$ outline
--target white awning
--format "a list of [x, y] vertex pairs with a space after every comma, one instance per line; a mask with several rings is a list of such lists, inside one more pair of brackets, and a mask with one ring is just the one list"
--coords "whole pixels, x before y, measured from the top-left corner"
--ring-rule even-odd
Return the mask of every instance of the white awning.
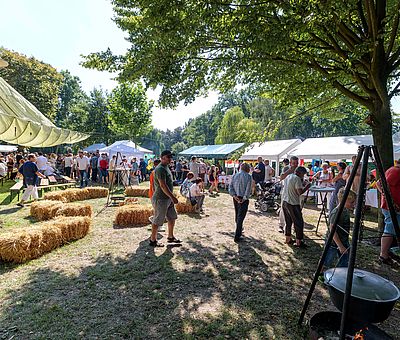
[[62, 129], [57, 127], [47, 118], [32, 104], [7, 83], [5, 80], [0, 77], [0, 139], [9, 143], [25, 146], [36, 147], [48, 147], [63, 144], [72, 144], [87, 139], [90, 135], [70, 130]]
[[240, 158], [240, 160], [245, 160], [252, 161], [257, 160], [258, 157], [262, 157], [263, 159], [278, 160], [283, 157], [291, 150], [303, 142], [299, 139], [290, 139], [288, 140], [284, 140], [268, 141], [261, 143], [254, 143], [249, 146], [246, 150], [244, 154]]

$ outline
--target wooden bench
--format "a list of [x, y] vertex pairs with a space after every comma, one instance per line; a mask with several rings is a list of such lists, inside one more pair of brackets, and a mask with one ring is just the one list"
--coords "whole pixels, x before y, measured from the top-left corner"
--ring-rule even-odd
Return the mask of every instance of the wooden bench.
[[17, 194], [18, 196], [18, 201], [19, 199], [20, 192], [23, 188], [23, 182], [22, 181], [15, 183], [10, 189], [10, 203], [12, 202], [13, 198], [13, 193], [14, 195]]

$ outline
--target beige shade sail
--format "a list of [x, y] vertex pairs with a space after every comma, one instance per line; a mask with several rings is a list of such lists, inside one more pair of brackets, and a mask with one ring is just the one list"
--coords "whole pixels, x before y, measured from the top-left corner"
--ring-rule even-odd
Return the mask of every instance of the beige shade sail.
[[48, 147], [63, 144], [72, 144], [87, 139], [90, 135], [66, 129], [58, 128], [47, 118], [32, 104], [13, 88], [0, 76], [0, 139], [6, 142], [23, 146], [38, 147]]

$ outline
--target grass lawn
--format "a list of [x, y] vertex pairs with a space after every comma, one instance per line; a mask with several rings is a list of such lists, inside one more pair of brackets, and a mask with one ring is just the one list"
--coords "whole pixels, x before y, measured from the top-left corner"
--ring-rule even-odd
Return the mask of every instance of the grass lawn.
[[[230, 197], [226, 193], [214, 198], [206, 197], [207, 217], [199, 219], [194, 216], [179, 215], [175, 235], [185, 241], [182, 247], [153, 249], [148, 246], [149, 227], [119, 229], [112, 226], [115, 208], [104, 208], [106, 199], [90, 200], [96, 214], [92, 231], [88, 236], [23, 265], [0, 264], [0, 339], [123, 339], [128, 338], [159, 339], [180, 338], [285, 339], [305, 339], [307, 328], [297, 326], [297, 321], [322, 249], [324, 228], [318, 237], [310, 230], [318, 218], [318, 210], [305, 208], [310, 248], [302, 251], [285, 246], [283, 235], [277, 232], [277, 218], [274, 214], [262, 215], [255, 212], [253, 201], [245, 223], [246, 241], [238, 245], [233, 242], [233, 209]], [[359, 250], [358, 266], [382, 275], [400, 285], [399, 269], [379, 265], [376, 261], [378, 249], [361, 243]], [[17, 209], [9, 205], [0, 207], [1, 230], [29, 224], [29, 208]], [[307, 317], [318, 311], [333, 309], [327, 290], [318, 284]], [[380, 326], [396, 338], [400, 321], [400, 307], [398, 303], [389, 319]], [[375, 227], [374, 222], [368, 222], [368, 226]]]

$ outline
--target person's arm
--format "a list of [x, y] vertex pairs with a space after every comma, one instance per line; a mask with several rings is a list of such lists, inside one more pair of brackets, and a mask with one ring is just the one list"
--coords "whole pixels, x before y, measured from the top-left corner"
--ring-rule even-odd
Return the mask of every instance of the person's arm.
[[[347, 252], [347, 249], [343, 244], [340, 239], [338, 234], [336, 233], [338, 232], [335, 232], [333, 238], [333, 239], [339, 250], [341, 254], [343, 254]], [[332, 226], [331, 227], [332, 229]]]
[[339, 172], [332, 180], [333, 183], [337, 182], [339, 179], [343, 178], [343, 173], [341, 172]]
[[309, 183], [305, 186], [303, 188], [303, 185], [300, 180], [300, 182], [296, 187], [296, 189], [299, 195], [301, 195], [305, 192], [311, 187], [311, 183]]
[[347, 166], [345, 169], [344, 173], [342, 177], [345, 181], [346, 180], [349, 178], [351, 172], [350, 170], [350, 166]]
[[228, 191], [231, 196], [236, 200], [237, 196], [236, 192], [235, 191], [233, 183], [234, 183], [235, 179], [235, 177], [233, 177], [230, 184], [229, 185]]
[[245, 194], [243, 198], [243, 200], [246, 200], [250, 198], [252, 189], [252, 179], [250, 178], [247, 182], [246, 188], [245, 190]]
[[174, 204], [177, 204], [178, 202], [177, 198], [174, 195], [170, 190], [166, 183], [167, 182], [163, 179], [158, 179], [159, 184], [163, 192], [171, 199]]
[[281, 181], [285, 179], [288, 176], [293, 173], [294, 173], [295, 168], [290, 167], [290, 168], [281, 175], [280, 178]]

